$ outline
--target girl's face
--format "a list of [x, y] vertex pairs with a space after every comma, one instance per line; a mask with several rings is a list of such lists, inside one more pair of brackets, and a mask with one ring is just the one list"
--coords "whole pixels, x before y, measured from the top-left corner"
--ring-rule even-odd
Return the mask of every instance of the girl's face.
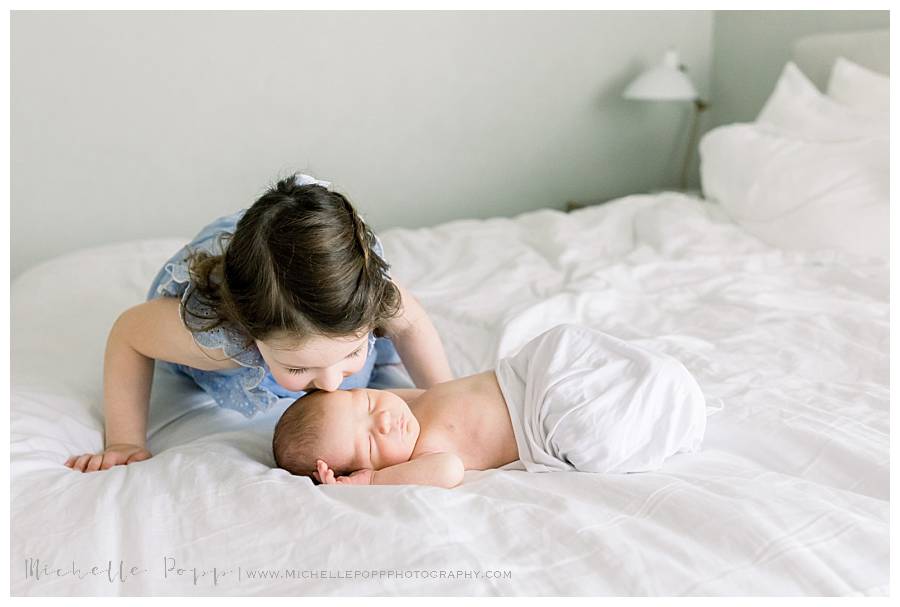
[[333, 391], [339, 387], [344, 378], [356, 373], [364, 366], [368, 352], [368, 333], [361, 336], [351, 336], [344, 338], [333, 338], [321, 336], [313, 336], [306, 339], [298, 346], [286, 348], [283, 340], [256, 341], [256, 345], [278, 384], [291, 391], [308, 391], [314, 389]]

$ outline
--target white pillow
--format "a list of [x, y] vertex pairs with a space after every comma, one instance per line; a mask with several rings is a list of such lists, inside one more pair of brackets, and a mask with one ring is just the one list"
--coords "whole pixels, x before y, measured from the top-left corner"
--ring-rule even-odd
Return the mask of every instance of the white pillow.
[[885, 258], [889, 257], [889, 137], [860, 138], [844, 142], [813, 142], [782, 136], [763, 126], [752, 124], [734, 124], [720, 127], [706, 134], [700, 143], [701, 179], [705, 197], [718, 201], [735, 222], [769, 244], [786, 249], [836, 249], [860, 256]]
[[862, 137], [888, 136], [889, 124], [887, 115], [876, 114], [860, 111], [843, 105], [821, 93], [793, 62], [787, 62], [774, 90], [757, 118], [757, 123], [776, 133], [793, 136], [810, 141], [842, 141]]
[[870, 112], [878, 114], [888, 114], [890, 107], [890, 81], [889, 77], [870, 70], [842, 57], [838, 57], [832, 69], [827, 88], [828, 96], [841, 104], [859, 111]]

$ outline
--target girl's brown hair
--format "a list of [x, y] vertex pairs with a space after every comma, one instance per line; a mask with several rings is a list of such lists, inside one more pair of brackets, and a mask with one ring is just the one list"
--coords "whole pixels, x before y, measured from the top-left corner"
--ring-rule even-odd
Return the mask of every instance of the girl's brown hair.
[[[388, 319], [397, 315], [400, 308], [400, 292], [387, 276], [388, 264], [374, 252], [375, 236], [344, 196], [318, 185], [297, 185], [293, 176], [269, 188], [240, 219], [233, 235], [224, 242], [224, 254], [218, 256], [199, 251], [191, 255], [190, 272], [194, 287], [182, 303], [182, 318], [191, 332], [206, 331], [225, 322], [233, 323], [248, 336], [248, 341], [288, 337], [302, 339], [310, 335], [338, 336], [357, 335], [379, 327]], [[212, 311], [206, 315], [197, 309]]]

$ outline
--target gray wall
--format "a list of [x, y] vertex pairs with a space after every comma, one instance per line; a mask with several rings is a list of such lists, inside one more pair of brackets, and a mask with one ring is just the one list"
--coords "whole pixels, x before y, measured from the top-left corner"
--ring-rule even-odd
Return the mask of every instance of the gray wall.
[[626, 83], [670, 46], [678, 48], [700, 90], [713, 104], [701, 123], [704, 130], [726, 122], [753, 120], [770, 92], [796, 38], [812, 33], [888, 27], [888, 11], [399, 12], [15, 12], [11, 16], [11, 274], [63, 252], [104, 243], [150, 237], [191, 235], [210, 219], [250, 204], [270, 180], [299, 169], [330, 180], [352, 199], [375, 228], [428, 225], [455, 218], [510, 215], [537, 208], [676, 186], [690, 117], [686, 104], [626, 102], [619, 97]]
[[703, 124], [708, 128], [734, 122], [745, 122], [754, 120], [772, 91], [786, 61], [790, 59], [793, 44], [797, 39], [811, 34], [885, 28], [889, 28], [889, 11], [716, 11], [714, 16], [712, 85], [710, 114]]
[[701, 90], [708, 91], [712, 12], [679, 12], [294, 12], [290, 13], [184, 12], [13, 12], [11, 20], [11, 117], [12, 273], [66, 251], [107, 242], [159, 236], [191, 235], [210, 219], [250, 204], [270, 180], [299, 168], [329, 181], [349, 196], [375, 228], [427, 225], [454, 218], [510, 215], [544, 206], [562, 206], [567, 200], [611, 197], [676, 183], [687, 105], [626, 102], [619, 97], [627, 82], [671, 45], [678, 48]]

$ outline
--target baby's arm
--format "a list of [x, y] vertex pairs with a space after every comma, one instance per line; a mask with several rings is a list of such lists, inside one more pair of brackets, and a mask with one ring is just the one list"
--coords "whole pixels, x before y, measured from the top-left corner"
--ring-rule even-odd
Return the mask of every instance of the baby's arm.
[[447, 488], [452, 488], [462, 482], [465, 470], [462, 460], [455, 454], [445, 452], [425, 454], [406, 462], [387, 467], [373, 472], [370, 484], [380, 484], [384, 485], [397, 484], [415, 484], [432, 485]]
[[104, 362], [105, 449], [99, 453], [89, 453], [69, 458], [64, 465], [79, 471], [90, 472], [143, 460], [152, 456], [146, 448], [146, 428], [154, 359], [166, 360], [206, 370], [213, 370], [234, 367], [238, 364], [228, 359], [219, 351], [204, 351], [193, 341], [193, 337], [181, 321], [178, 298], [160, 298], [139, 305], [125, 311], [115, 322], [108, 337]]
[[463, 479], [465, 470], [461, 459], [453, 453], [442, 452], [425, 454], [409, 461], [375, 471], [369, 470], [356, 471], [352, 475], [335, 477], [333, 472], [322, 459], [317, 461], [318, 470], [316, 476], [323, 484], [343, 484], [401, 485], [410, 484], [430, 485], [447, 488], [456, 487]]
[[394, 281], [401, 294], [401, 312], [399, 316], [389, 321], [385, 327], [385, 332], [392, 340], [405, 366], [416, 386], [422, 388], [428, 388], [435, 384], [454, 379], [439, 335], [423, 307], [409, 292]]

